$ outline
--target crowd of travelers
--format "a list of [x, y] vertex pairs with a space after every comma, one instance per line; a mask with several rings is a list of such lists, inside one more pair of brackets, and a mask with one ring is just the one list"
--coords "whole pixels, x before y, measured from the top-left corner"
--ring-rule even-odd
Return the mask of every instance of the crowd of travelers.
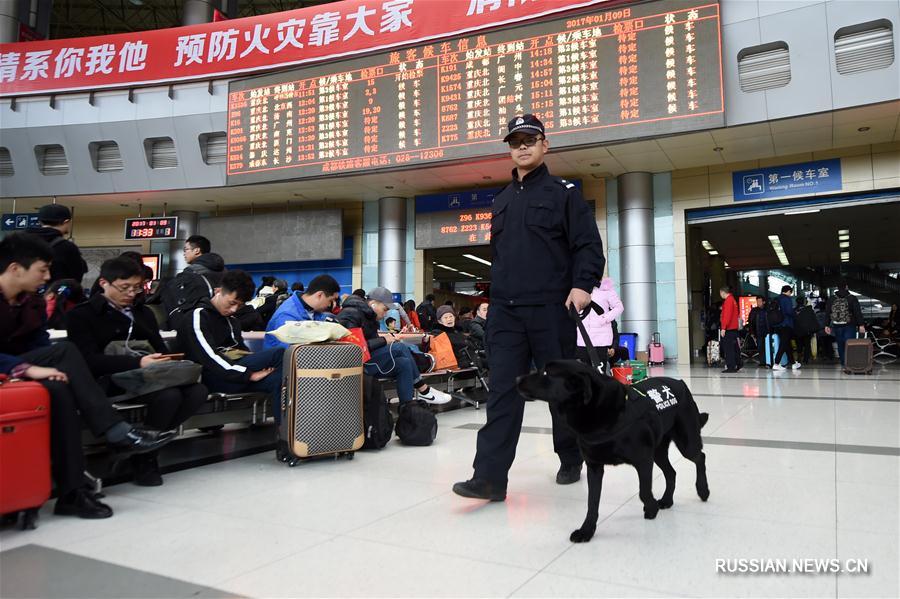
[[[76, 245], [64, 237], [71, 231], [71, 213], [64, 206], [52, 205], [40, 209], [41, 227], [7, 235], [0, 243], [0, 375], [40, 382], [50, 394], [52, 473], [58, 496], [53, 513], [84, 518], [108, 518], [114, 511], [84, 482], [85, 460], [82, 445], [83, 424], [96, 438], [105, 439], [115, 461], [129, 460], [135, 485], [156, 486], [163, 484], [158, 459], [159, 450], [175, 438], [177, 429], [200, 409], [211, 393], [265, 393], [271, 397], [273, 414], [278, 418], [283, 354], [287, 344], [266, 333], [260, 350], [250, 351], [242, 332], [275, 330], [292, 321], [332, 321], [360, 331], [370, 358], [363, 364], [366, 375], [393, 380], [400, 403], [416, 400], [442, 405], [452, 400], [448, 394], [429, 385], [422, 376], [436, 368], [435, 356], [425, 351], [430, 341], [446, 338], [460, 369], [472, 363], [472, 355], [484, 350], [489, 304], [459, 310], [449, 302], [438, 307], [432, 294], [417, 306], [411, 299], [402, 305], [387, 288], [359, 289], [341, 298], [339, 283], [329, 274], [320, 274], [304, 285], [264, 276], [260, 286], [243, 270], [226, 270], [223, 258], [212, 252], [209, 240], [199, 235], [187, 239], [182, 250], [187, 267], [175, 277], [155, 280], [136, 252], [127, 252], [104, 262], [90, 292], [81, 287], [87, 267]], [[121, 400], [137, 399], [148, 408], [141, 426], [129, 424], [112, 404]], [[65, 339], [52, 343], [49, 330], [65, 330]], [[404, 334], [417, 334], [417, 344], [402, 342]], [[164, 339], [160, 331], [175, 331], [175, 336]]]
[[[726, 368], [722, 373], [734, 373], [742, 368], [742, 355], [752, 355], [760, 366], [774, 371], [797, 370], [817, 359], [823, 362], [838, 361], [846, 372], [846, 346], [849, 339], [867, 337], [869, 329], [858, 299], [849, 289], [847, 281], [841, 280], [831, 295], [825, 298], [794, 297], [794, 288], [790, 285], [783, 285], [778, 296], [768, 299], [760, 295], [754, 297], [754, 305], [747, 316], [746, 322], [741, 322], [737, 300], [729, 287], [721, 287], [720, 294], [722, 300], [710, 314], [707, 329], [708, 349], [712, 340], [719, 340], [718, 351], [725, 361]], [[897, 304], [891, 306], [888, 318], [881, 322], [872, 323], [871, 328], [887, 340], [897, 339]]]

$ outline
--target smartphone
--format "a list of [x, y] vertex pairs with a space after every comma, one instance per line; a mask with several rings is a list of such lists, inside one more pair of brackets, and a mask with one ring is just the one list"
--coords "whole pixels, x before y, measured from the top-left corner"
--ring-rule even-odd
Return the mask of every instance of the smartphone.
[[172, 354], [164, 354], [159, 357], [164, 358], [172, 360], [183, 360], [186, 354], [182, 353], [174, 353]]

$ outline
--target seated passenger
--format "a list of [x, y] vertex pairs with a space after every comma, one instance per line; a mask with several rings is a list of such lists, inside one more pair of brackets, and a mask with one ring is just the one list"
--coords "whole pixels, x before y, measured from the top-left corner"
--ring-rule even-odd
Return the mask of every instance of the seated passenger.
[[50, 393], [51, 435], [51, 469], [58, 496], [54, 509], [55, 514], [77, 516], [83, 518], [106, 518], [112, 515], [112, 509], [99, 501], [95, 495], [83, 486], [84, 459], [81, 436], [81, 417], [96, 437], [105, 436], [110, 449], [121, 455], [156, 451], [173, 438], [173, 434], [136, 428], [125, 422], [108, 401], [104, 392], [92, 377], [83, 357], [74, 344], [66, 341], [51, 345], [44, 325], [46, 317], [44, 301], [35, 291], [49, 280], [49, 266], [53, 254], [48, 244], [39, 238], [23, 233], [12, 233], [0, 242], [0, 372], [15, 378], [24, 378], [40, 382]]
[[469, 324], [469, 340], [472, 345], [479, 349], [484, 349], [485, 345], [486, 332], [489, 304], [485, 302], [478, 305], [475, 316]]
[[[159, 333], [156, 319], [150, 308], [134, 300], [142, 293], [143, 275], [141, 266], [127, 258], [120, 257], [103, 262], [98, 280], [101, 291], [71, 311], [67, 323], [68, 339], [80, 349], [93, 375], [99, 378], [119, 372], [141, 368], [169, 360], [162, 356], [169, 351]], [[175, 429], [197, 411], [207, 398], [207, 389], [200, 383], [158, 391], [141, 397], [141, 401], [149, 405], [144, 423], [149, 428], [161, 430]], [[157, 486], [163, 483], [159, 470], [156, 452], [131, 456], [135, 484], [142, 486]], [[105, 349], [112, 341], [139, 342], [149, 343], [155, 352], [148, 355], [106, 355]], [[111, 396], [120, 395], [123, 391], [110, 382], [106, 392]]]
[[399, 332], [396, 326], [396, 319], [392, 317], [388, 317], [383, 320], [385, 325], [388, 332], [395, 333]]
[[186, 358], [199, 363], [203, 366], [202, 381], [210, 391], [226, 393], [262, 392], [270, 395], [276, 422], [281, 418], [279, 410], [283, 347], [269, 348], [252, 354], [243, 341], [240, 325], [234, 316], [237, 310], [252, 297], [255, 287], [252, 278], [243, 270], [233, 270], [225, 273], [210, 299], [202, 298], [193, 305], [182, 320], [178, 330], [178, 338], [185, 350]]
[[65, 329], [66, 318], [69, 311], [85, 300], [83, 288], [73, 279], [61, 279], [53, 283], [43, 294], [46, 305], [47, 321], [47, 328], [54, 329]]
[[397, 393], [401, 404], [418, 398], [432, 404], [443, 404], [449, 402], [451, 398], [448, 394], [432, 388], [423, 381], [409, 346], [390, 337], [384, 338], [378, 334], [380, 320], [384, 318], [393, 299], [390, 291], [383, 287], [377, 287], [370, 292], [368, 300], [352, 295], [345, 300], [336, 320], [348, 329], [361, 328], [372, 358], [364, 365], [365, 373], [370, 376], [392, 378], [396, 380]]
[[436, 312], [437, 318], [437, 323], [432, 333], [434, 337], [443, 333], [447, 335], [451, 343], [459, 368], [466, 368], [471, 366], [471, 358], [467, 350], [468, 344], [466, 336], [456, 328], [457, 322], [456, 315], [452, 307], [447, 305], [443, 305], [438, 308]]
[[[279, 306], [271, 318], [266, 328], [266, 332], [271, 332], [290, 321], [317, 321], [334, 320], [329, 311], [337, 299], [340, 291], [340, 284], [330, 275], [323, 274], [316, 277], [311, 281], [305, 292], [295, 292]], [[274, 335], [266, 334], [263, 347], [270, 348], [278, 347], [287, 348], [288, 344], [281, 342]]]

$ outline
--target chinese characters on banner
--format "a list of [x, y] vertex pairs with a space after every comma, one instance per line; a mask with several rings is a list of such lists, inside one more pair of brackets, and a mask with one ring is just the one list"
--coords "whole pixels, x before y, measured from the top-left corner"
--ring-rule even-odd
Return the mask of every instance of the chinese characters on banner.
[[[515, 115], [533, 111], [542, 119], [555, 148], [719, 126], [724, 123], [718, 4], [693, 5], [673, 0], [664, 0], [525, 25], [488, 34], [446, 40], [410, 48], [229, 83], [229, 139], [227, 171], [229, 185], [475, 157], [502, 153], [507, 122]], [[310, 151], [274, 162], [274, 148], [292, 135], [304, 140], [309, 132], [284, 128], [291, 114], [318, 124]], [[487, 10], [494, 3], [486, 2], [474, 6]], [[319, 90], [314, 98], [308, 90]]]
[[99, 89], [222, 77], [398, 46], [408, 45], [610, 1], [599, 0], [345, 0], [324, 5], [239, 19], [175, 28], [105, 36], [0, 44], [0, 96]]

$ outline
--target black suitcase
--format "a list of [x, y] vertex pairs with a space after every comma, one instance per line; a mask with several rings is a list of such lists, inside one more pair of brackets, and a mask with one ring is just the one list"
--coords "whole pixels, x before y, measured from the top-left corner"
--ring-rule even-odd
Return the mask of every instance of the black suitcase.
[[352, 458], [354, 452], [362, 447], [365, 440], [363, 409], [363, 355], [360, 347], [350, 343], [326, 343], [291, 345], [284, 353], [283, 372], [283, 384], [280, 403], [281, 417], [277, 455], [279, 460], [293, 466], [305, 458], [328, 456]]

